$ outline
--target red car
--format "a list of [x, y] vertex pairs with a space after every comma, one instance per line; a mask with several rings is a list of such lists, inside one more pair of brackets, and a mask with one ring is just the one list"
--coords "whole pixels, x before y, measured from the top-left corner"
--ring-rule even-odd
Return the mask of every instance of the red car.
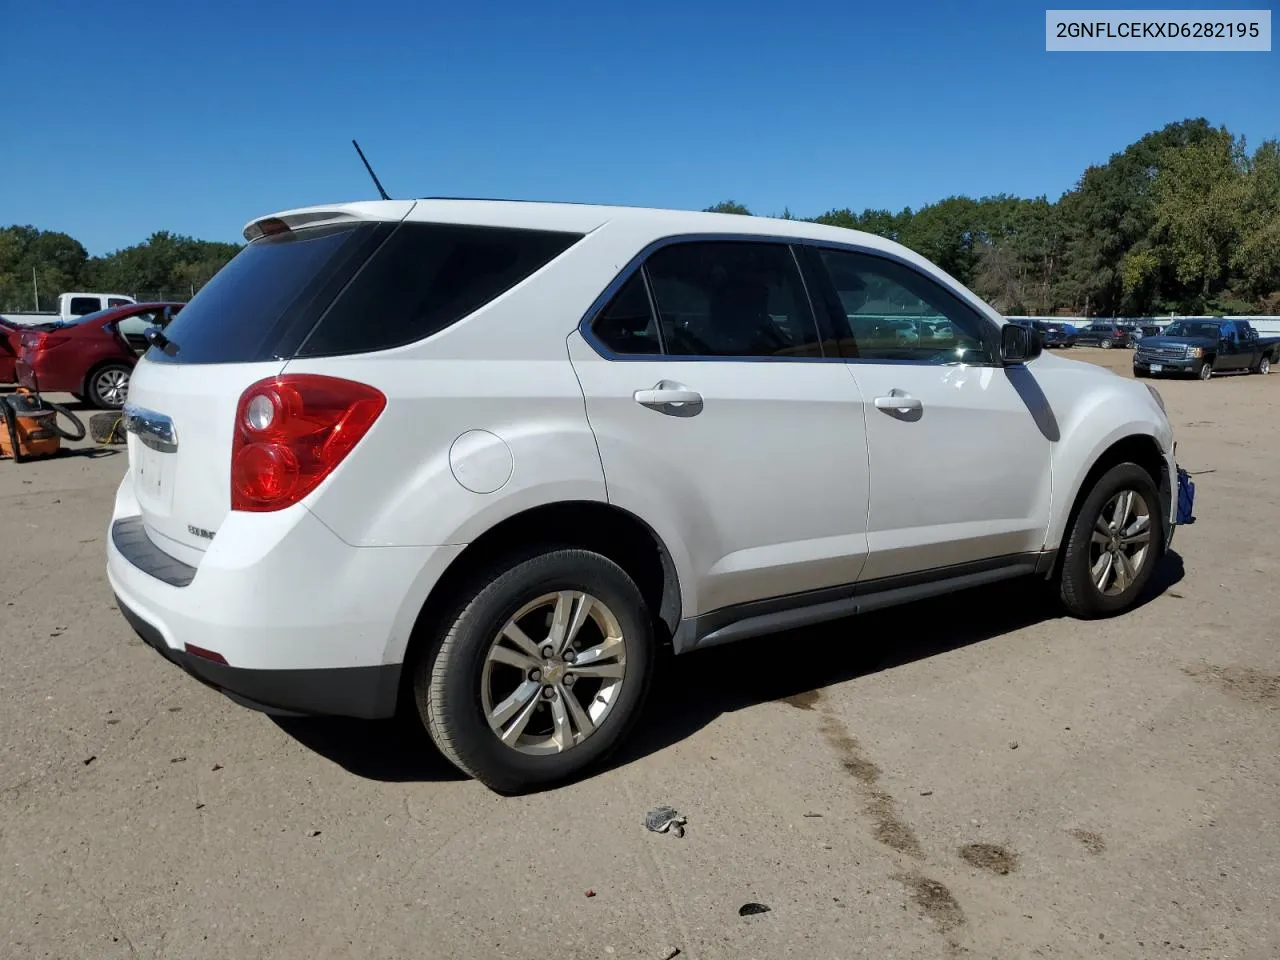
[[18, 334], [20, 358], [31, 366], [40, 392], [67, 392], [92, 405], [104, 409], [120, 409], [125, 402], [130, 375], [139, 355], [147, 346], [144, 333], [148, 327], [166, 323], [166, 307], [171, 318], [182, 308], [182, 303], [153, 302], [127, 305], [85, 315], [71, 322], [61, 322], [25, 327]]
[[9, 323], [0, 316], [0, 385], [16, 382], [15, 364], [18, 348], [19, 335], [22, 328], [18, 325]]

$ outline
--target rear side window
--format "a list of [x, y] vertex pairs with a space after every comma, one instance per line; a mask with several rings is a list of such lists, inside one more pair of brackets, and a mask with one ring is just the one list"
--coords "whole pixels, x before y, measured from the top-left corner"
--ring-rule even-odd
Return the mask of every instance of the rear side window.
[[73, 297], [70, 301], [70, 313], [74, 315], [83, 315], [102, 310], [99, 298], [95, 297]]
[[317, 356], [365, 352], [405, 345], [437, 333], [481, 308], [534, 273], [581, 238], [582, 234], [507, 228], [423, 223], [402, 223], [337, 299], [299, 349], [298, 356]]
[[112, 297], [108, 299], [108, 308], [129, 305], [131, 301], [122, 298]]
[[612, 352], [623, 355], [654, 355], [663, 353], [657, 326], [651, 307], [642, 271], [636, 271], [592, 324], [592, 333]]
[[667, 353], [673, 356], [762, 357], [822, 357], [822, 351], [803, 281], [790, 248], [783, 244], [740, 241], [683, 242], [659, 249], [644, 265], [650, 281]]

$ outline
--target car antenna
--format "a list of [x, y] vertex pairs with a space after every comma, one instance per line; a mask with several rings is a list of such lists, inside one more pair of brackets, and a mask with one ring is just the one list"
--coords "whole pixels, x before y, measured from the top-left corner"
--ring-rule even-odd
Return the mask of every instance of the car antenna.
[[392, 199], [386, 192], [372, 168], [356, 140], [353, 138], [352, 143], [360, 157], [381, 197], [384, 201]]

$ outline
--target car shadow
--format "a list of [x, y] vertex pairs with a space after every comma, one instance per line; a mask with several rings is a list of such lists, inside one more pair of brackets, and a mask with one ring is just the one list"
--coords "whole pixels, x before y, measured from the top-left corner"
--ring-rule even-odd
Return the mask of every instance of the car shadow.
[[[1041, 623], [1066, 617], [1049, 583], [1036, 579], [1023, 578], [966, 590], [920, 602], [674, 657], [668, 653], [660, 659], [649, 701], [631, 736], [606, 765], [606, 769], [624, 766], [685, 740], [724, 714], [768, 702], [809, 694], [867, 675], [889, 670]], [[381, 782], [455, 781], [465, 778], [436, 749], [414, 716], [404, 715], [388, 721], [364, 721], [339, 718], [270, 717], [279, 728], [305, 746], [357, 776]], [[1150, 603], [1183, 579], [1185, 572], [1181, 555], [1170, 549], [1134, 609]], [[803, 649], [804, 656], [779, 656], [778, 651]]]
[[[615, 766], [625, 765], [686, 739], [723, 714], [764, 703], [812, 694], [832, 686], [962, 648], [1040, 623], [1067, 617], [1049, 583], [1024, 577], [790, 632], [690, 653], [663, 663], [642, 718], [632, 736], [611, 762]], [[1134, 609], [1139, 609], [1165, 593], [1185, 575], [1181, 557], [1172, 549], [1164, 558]], [[779, 657], [778, 650], [804, 649], [804, 656]]]
[[439, 782], [462, 780], [466, 777], [440, 754], [421, 725], [410, 715], [379, 721], [367, 721], [335, 717], [305, 717], [269, 716], [271, 721], [301, 744], [353, 774], [366, 779], [383, 782]]

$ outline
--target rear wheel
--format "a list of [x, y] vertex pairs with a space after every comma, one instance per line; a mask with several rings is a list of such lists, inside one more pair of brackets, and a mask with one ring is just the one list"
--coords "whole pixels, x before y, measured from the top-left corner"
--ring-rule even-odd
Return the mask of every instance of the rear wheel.
[[89, 402], [98, 408], [111, 410], [123, 408], [126, 399], [132, 370], [126, 365], [112, 363], [99, 368], [91, 373], [88, 379], [86, 395]]
[[1269, 374], [1271, 369], [1271, 362], [1269, 357], [1262, 356], [1253, 371], [1255, 373], [1265, 375]]
[[1113, 342], [1109, 339], [1105, 339], [1101, 341], [1100, 346], [1104, 349], [1111, 349], [1113, 346]]
[[554, 549], [531, 558], [498, 564], [468, 592], [466, 601], [439, 626], [440, 636], [415, 665], [414, 692], [419, 714], [437, 747], [456, 766], [498, 792], [512, 793], [550, 785], [580, 774], [606, 757], [630, 730], [647, 693], [654, 655], [652, 617], [638, 588], [625, 570], [599, 554], [577, 549]]
[[1163, 547], [1163, 529], [1159, 496], [1151, 476], [1137, 464], [1125, 463], [1109, 469], [1094, 485], [1081, 507], [1066, 541], [1061, 578], [1061, 596], [1069, 612], [1076, 617], [1089, 618], [1119, 613], [1131, 607], [1151, 577]]

